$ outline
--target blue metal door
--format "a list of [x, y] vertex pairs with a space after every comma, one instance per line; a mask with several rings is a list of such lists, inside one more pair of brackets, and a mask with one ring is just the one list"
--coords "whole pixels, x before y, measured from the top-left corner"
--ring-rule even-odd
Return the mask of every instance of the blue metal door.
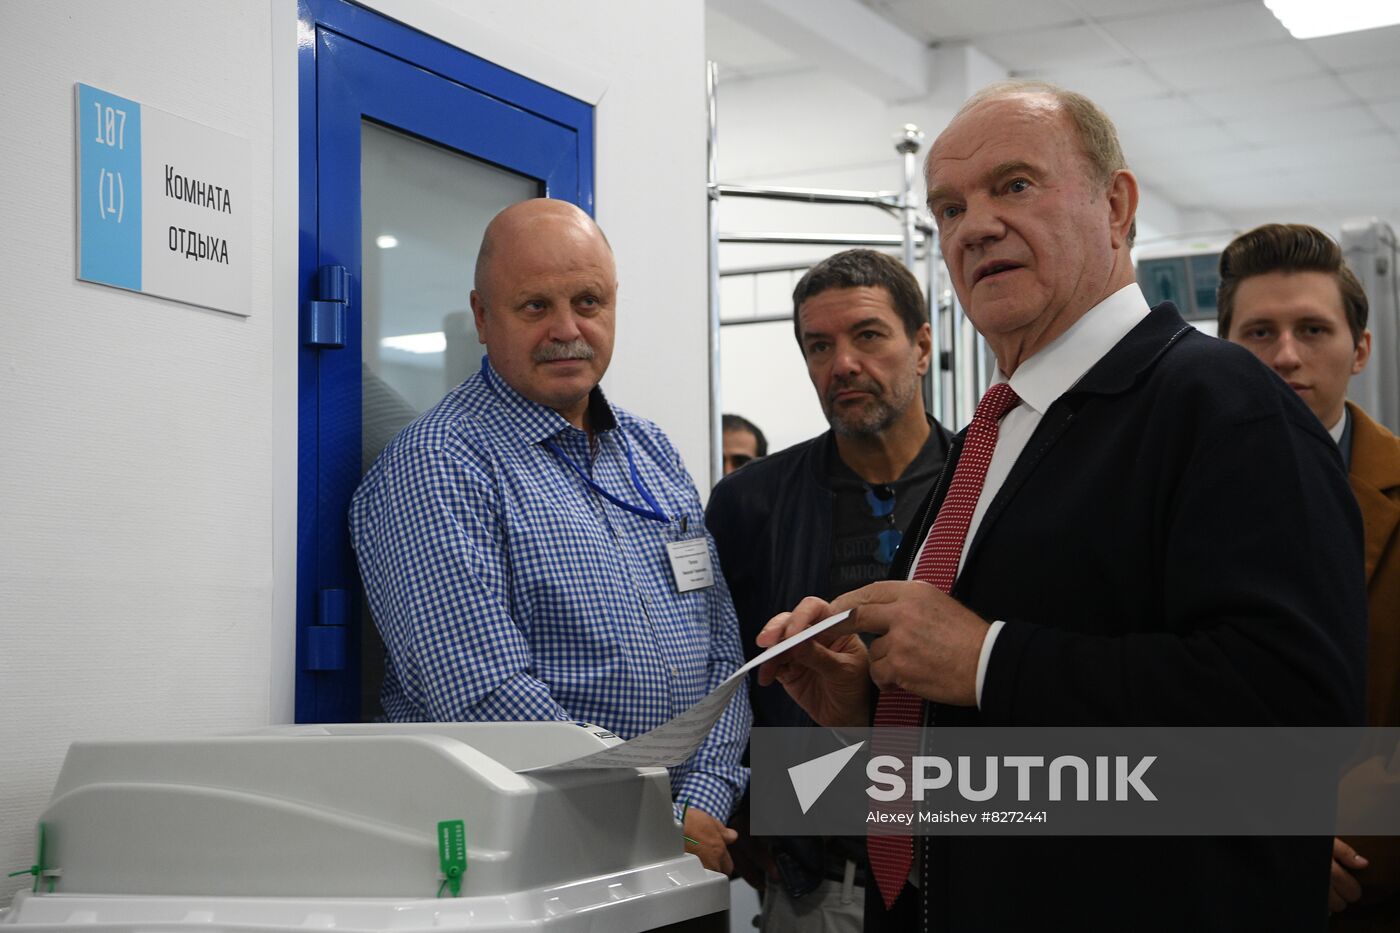
[[361, 698], [361, 637], [360, 585], [349, 540], [346, 508], [362, 473], [363, 326], [361, 317], [365, 263], [362, 224], [362, 143], [367, 125], [404, 139], [423, 142], [524, 180], [530, 192], [571, 201], [593, 213], [593, 111], [588, 105], [343, 0], [302, 0], [300, 63], [300, 197], [301, 347], [299, 361], [299, 443], [296, 718], [298, 722], [355, 721], [375, 698]]

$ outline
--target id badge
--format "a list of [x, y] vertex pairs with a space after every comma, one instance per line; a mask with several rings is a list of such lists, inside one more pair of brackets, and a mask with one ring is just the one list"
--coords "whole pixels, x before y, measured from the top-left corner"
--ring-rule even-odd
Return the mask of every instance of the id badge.
[[708, 546], [708, 538], [703, 536], [667, 543], [666, 546], [672, 567], [675, 584], [678, 592], [683, 593], [711, 586], [715, 583]]

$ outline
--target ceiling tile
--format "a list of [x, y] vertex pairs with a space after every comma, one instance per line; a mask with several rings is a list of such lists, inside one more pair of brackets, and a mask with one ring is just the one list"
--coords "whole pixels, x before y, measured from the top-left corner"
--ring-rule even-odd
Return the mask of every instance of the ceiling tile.
[[1313, 188], [1313, 195], [1319, 203], [1326, 205], [1330, 212], [1340, 218], [1377, 216], [1387, 219], [1393, 226], [1400, 215], [1400, 184], [1386, 184], [1381, 180], [1360, 188], [1354, 185], [1349, 185], [1342, 179], [1328, 178], [1316, 183]]
[[1165, 132], [1159, 132], [1156, 136], [1155, 146], [1176, 157], [1189, 156], [1226, 151], [1240, 147], [1240, 141], [1219, 124], [1188, 124], [1174, 127]]
[[1194, 206], [1217, 210], [1265, 209], [1277, 212], [1274, 219], [1282, 222], [1291, 221], [1295, 212], [1314, 202], [1317, 196], [1311, 184], [1314, 175], [1294, 173], [1256, 173], [1252, 175], [1218, 176], [1204, 182], [1192, 193], [1195, 197]]
[[[1277, 160], [1286, 169], [1324, 174], [1343, 175], [1350, 170], [1386, 166], [1400, 158], [1400, 142], [1393, 133], [1382, 133], [1346, 138], [1324, 137], [1311, 137], [1275, 147], [1262, 147], [1259, 152]], [[1350, 183], [1355, 184], [1357, 179], [1347, 179]]]
[[1128, 165], [1132, 171], [1145, 181], [1170, 175], [1180, 163], [1180, 159], [1170, 152], [1154, 146], [1134, 147], [1129, 139], [1125, 137], [1122, 140]]
[[1336, 212], [1315, 204], [1300, 204], [1283, 211], [1274, 208], [1261, 210], [1246, 208], [1231, 211], [1226, 214], [1238, 231], [1242, 232], [1266, 223], [1278, 222], [1282, 219], [1288, 222], [1310, 224], [1335, 235], [1339, 229], [1337, 225], [1338, 216]]
[[1383, 28], [1306, 40], [1301, 43], [1313, 54], [1338, 71], [1394, 64], [1400, 46], [1400, 25]]
[[1112, 101], [1133, 98], [1164, 96], [1170, 89], [1139, 65], [1117, 65], [1102, 68], [1086, 69], [1057, 69], [1031, 73], [1017, 74], [1018, 77], [1033, 77], [1050, 81], [1061, 86], [1080, 93], [1103, 105]]
[[1257, 3], [1259, 0], [1075, 0], [1075, 6], [1085, 14], [1096, 18], [1119, 17], [1130, 15], [1160, 13], [1167, 10], [1172, 10], [1187, 13], [1199, 10], [1211, 10], [1228, 3]]
[[1289, 40], [1233, 48], [1227, 53], [1213, 51], [1154, 59], [1149, 64], [1150, 70], [1177, 90], [1190, 91], [1232, 88], [1244, 84], [1255, 84], [1324, 74], [1324, 67], [1304, 51], [1295, 40]]
[[1371, 111], [1386, 125], [1392, 130], [1400, 131], [1400, 99], [1374, 102], [1368, 105]]
[[1201, 171], [1213, 178], [1224, 182], [1234, 180], [1254, 185], [1261, 184], [1281, 173], [1297, 169], [1287, 156], [1286, 150], [1243, 144], [1231, 149], [1193, 155], [1190, 160]]
[[1165, 95], [1158, 97], [1137, 99], [1129, 102], [1107, 103], [1105, 109], [1120, 128], [1145, 129], [1167, 135], [1183, 126], [1214, 121], [1188, 98], [1178, 95]]
[[1212, 187], [1218, 180], [1208, 174], [1186, 170], [1185, 166], [1179, 164], [1175, 167], [1150, 175], [1144, 174], [1140, 177], [1144, 185], [1177, 203], [1200, 204], [1208, 201]]
[[[1385, 67], [1368, 69], [1357, 71], [1344, 71], [1338, 74], [1339, 79], [1350, 89], [1362, 98], [1376, 100], [1391, 99], [1400, 97], [1400, 65], [1392, 64]], [[1400, 54], [1400, 46], [1396, 51]]]
[[867, 5], [908, 32], [928, 42], [946, 41], [1013, 32], [1025, 33], [1082, 22], [1083, 16], [1062, 0], [1003, 0], [993, 3], [971, 3], [961, 0], [865, 0]]
[[989, 36], [977, 40], [976, 46], [1011, 71], [1046, 70], [1062, 67], [1082, 68], [1123, 64], [1128, 61], [1122, 50], [1095, 30], [1083, 25]]
[[1118, 18], [1103, 16], [1098, 22], [1110, 35], [1144, 59], [1151, 60], [1175, 56], [1192, 56], [1206, 50], [1215, 50], [1269, 41], [1290, 39], [1289, 34], [1262, 3], [1230, 3], [1221, 5]]
[[1180, 191], [1198, 192], [1239, 177], [1251, 178], [1276, 171], [1277, 167], [1220, 131], [1220, 135], [1209, 139], [1210, 148], [1191, 151], [1192, 146], [1206, 146], [1206, 139], [1177, 141], [1174, 135], [1157, 135], [1156, 143], [1138, 151], [1131, 142], [1125, 142], [1127, 161], [1144, 184], [1175, 200]]
[[1355, 180], [1338, 173], [1313, 173], [1309, 182], [1310, 190], [1318, 197], [1326, 200], [1347, 201], [1354, 205], [1367, 204], [1372, 197], [1385, 198], [1393, 198], [1399, 188], [1386, 177], [1377, 177], [1374, 184], [1368, 184], [1359, 190]]
[[1187, 96], [1202, 110], [1219, 119], [1252, 119], [1262, 115], [1280, 115], [1355, 103], [1355, 95], [1333, 76], [1324, 76], [1269, 84], [1237, 87], [1224, 90], [1196, 93]]
[[1255, 146], [1274, 146], [1291, 142], [1301, 136], [1335, 138], [1364, 135], [1382, 130], [1382, 125], [1375, 115], [1361, 103], [1309, 111], [1304, 121], [1275, 118], [1233, 119], [1229, 125], [1230, 131], [1244, 141]]

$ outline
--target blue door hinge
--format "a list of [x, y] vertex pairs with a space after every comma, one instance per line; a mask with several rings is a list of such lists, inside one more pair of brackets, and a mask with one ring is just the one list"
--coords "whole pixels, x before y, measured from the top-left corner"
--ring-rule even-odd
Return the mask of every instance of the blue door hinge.
[[341, 671], [346, 669], [347, 662], [349, 607], [350, 591], [343, 589], [323, 589], [318, 593], [317, 623], [306, 627], [306, 651], [302, 669], [309, 671]]
[[324, 265], [319, 268], [316, 279], [315, 298], [307, 302], [302, 314], [302, 339], [305, 346], [333, 349], [343, 348], [346, 334], [346, 315], [350, 294], [350, 278], [347, 268], [337, 265]]

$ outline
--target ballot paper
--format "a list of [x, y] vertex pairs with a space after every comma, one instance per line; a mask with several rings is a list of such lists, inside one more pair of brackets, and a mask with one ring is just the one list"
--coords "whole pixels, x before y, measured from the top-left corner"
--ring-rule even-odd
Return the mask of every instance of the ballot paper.
[[710, 693], [684, 712], [665, 723], [624, 743], [568, 761], [525, 769], [521, 773], [532, 771], [675, 766], [688, 760], [706, 737], [722, 714], [734, 692], [741, 687], [747, 674], [761, 665], [843, 621], [850, 613], [846, 611], [827, 618], [798, 634], [771, 647], [738, 669]]

